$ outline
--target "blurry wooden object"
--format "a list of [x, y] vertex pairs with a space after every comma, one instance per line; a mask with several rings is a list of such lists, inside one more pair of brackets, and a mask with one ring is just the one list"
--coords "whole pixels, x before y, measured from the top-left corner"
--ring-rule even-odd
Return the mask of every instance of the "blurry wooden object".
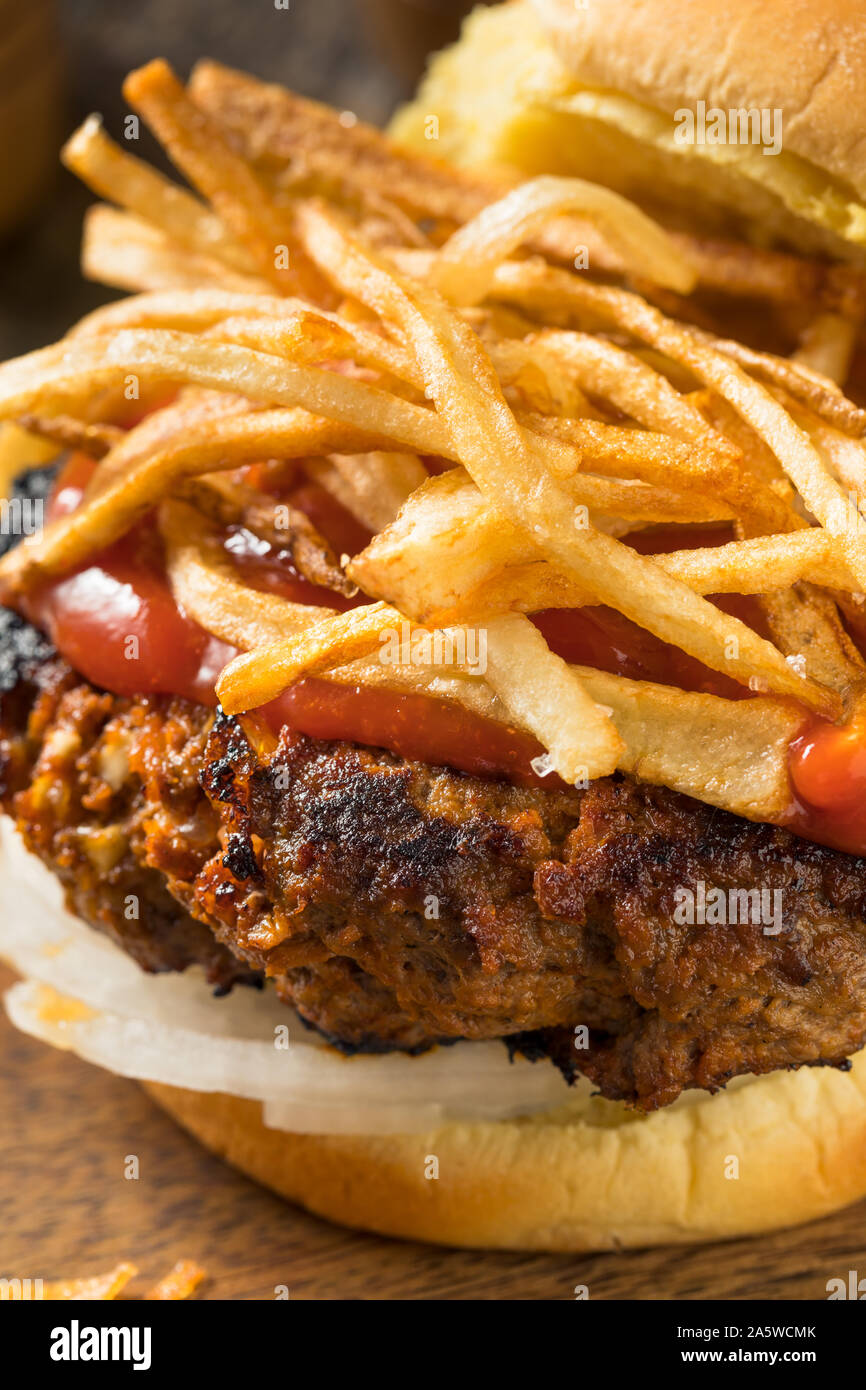
[[428, 56], [457, 38], [462, 20], [477, 3], [494, 3], [494, 0], [359, 0], [374, 42], [391, 67], [403, 78], [413, 85], [422, 74]]
[[55, 174], [62, 129], [61, 66], [60, 42], [52, 0], [0, 0], [0, 238], [17, 229], [38, 207]]

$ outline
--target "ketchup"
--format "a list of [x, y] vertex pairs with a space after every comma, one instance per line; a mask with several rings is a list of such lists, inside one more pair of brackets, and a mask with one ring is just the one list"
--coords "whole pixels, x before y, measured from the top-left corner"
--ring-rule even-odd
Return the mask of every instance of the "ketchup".
[[[163, 550], [152, 516], [147, 516], [118, 540], [63, 577], [46, 583], [20, 601], [23, 613], [45, 630], [66, 660], [92, 683], [120, 695], [172, 693], [215, 707], [214, 685], [222, 669], [238, 650], [206, 632], [177, 605], [166, 577]], [[311, 583], [295, 570], [288, 552], [277, 551], [239, 526], [228, 529], [225, 550], [252, 586], [274, 592], [293, 601], [329, 607], [341, 612], [359, 602]], [[47, 511], [51, 521], [76, 510], [96, 466], [85, 454], [72, 454], [60, 475]], [[308, 512], [315, 506], [322, 515], [325, 507], [311, 484], [298, 502], [293, 495], [292, 504]], [[345, 535], [349, 514], [334, 501], [332, 516]]]
[[232, 525], [227, 531], [225, 549], [244, 580], [251, 587], [273, 593], [297, 603], [328, 607], [339, 613], [366, 602], [363, 596], [349, 598], [337, 592], [315, 585], [298, 572], [288, 550], [277, 549], [242, 527]]
[[860, 716], [844, 727], [838, 727], [818, 718], [811, 719], [791, 745], [789, 766], [795, 799], [786, 822], [796, 833], [854, 854], [866, 855], [866, 716]]
[[[20, 603], [24, 613], [46, 630], [62, 655], [93, 683], [119, 694], [171, 693], [214, 706], [214, 681], [236, 650], [208, 634], [177, 606], [167, 581], [160, 539], [150, 516], [123, 537], [71, 573], [44, 585]], [[342, 739], [387, 749], [404, 758], [451, 766], [474, 775], [503, 775], [519, 785], [562, 785], [555, 776], [540, 777], [531, 766], [542, 746], [522, 730], [500, 725], [425, 694], [355, 686], [308, 678], [299, 682], [259, 712], [274, 732], [287, 725], [322, 740]], [[796, 833], [852, 853], [866, 853], [866, 717], [844, 729], [804, 714], [803, 730], [791, 745], [790, 768], [794, 799], [782, 821]], [[628, 677], [734, 698], [750, 698], [747, 689], [645, 631], [618, 612], [600, 605], [574, 610], [545, 610], [533, 619], [553, 650], [565, 659]], [[226, 552], [251, 586], [339, 611], [368, 600], [361, 594], [355, 600], [311, 583], [294, 568], [289, 551], [275, 549], [241, 527], [229, 527], [225, 539]], [[360, 550], [370, 534], [320, 486], [303, 480], [292, 484], [288, 500], [306, 513], [338, 554]], [[646, 529], [624, 539], [640, 553], [659, 553], [683, 547], [717, 545], [733, 539], [730, 526]], [[78, 507], [95, 465], [83, 455], [72, 455], [59, 479], [48, 512], [52, 519]], [[767, 636], [759, 604], [747, 595], [710, 596], [715, 604]]]
[[[751, 692], [733, 678], [706, 666], [676, 646], [668, 644], [610, 607], [586, 606], [576, 610], [552, 609], [535, 614], [533, 621], [553, 651], [570, 663], [589, 666], [634, 680], [654, 682], [731, 699], [749, 698]], [[725, 544], [734, 538], [730, 524], [716, 524], [712, 526], [650, 528], [624, 536], [624, 542], [641, 554], [661, 554], [684, 548], [698, 548]], [[760, 605], [752, 596], [718, 595], [709, 597], [713, 604], [749, 625], [762, 636], [768, 635]]]
[[[42, 586], [20, 602], [25, 615], [44, 629], [66, 660], [93, 683], [121, 695], [170, 693], [215, 706], [214, 683], [221, 669], [236, 651], [201, 628], [177, 607], [165, 576], [161, 542], [151, 518], [145, 518], [121, 539], [59, 579]], [[85, 455], [73, 454], [63, 470], [49, 506], [49, 520], [69, 513], [78, 506], [95, 466]]]
[[315, 678], [305, 678], [259, 711], [275, 734], [286, 725], [317, 739], [347, 741], [382, 747], [406, 759], [447, 765], [477, 776], [504, 775], [518, 786], [564, 786], [556, 774], [537, 775], [530, 764], [545, 749], [529, 734], [466, 711], [445, 700], [415, 692], [403, 693], [381, 688], [342, 685]]
[[597, 606], [589, 606], [576, 610], [546, 610], [535, 615], [533, 621], [553, 651], [572, 664], [590, 666], [635, 680], [656, 682], [733, 699], [748, 698], [750, 692], [732, 678], [705, 666], [694, 658], [651, 634], [613, 609]]

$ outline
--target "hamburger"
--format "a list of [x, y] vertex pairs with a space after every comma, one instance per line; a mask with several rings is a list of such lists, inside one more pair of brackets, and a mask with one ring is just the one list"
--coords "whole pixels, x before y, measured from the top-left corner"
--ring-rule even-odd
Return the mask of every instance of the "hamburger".
[[[5, 999], [17, 1027], [139, 1081], [186, 1129], [251, 1176], [322, 1216], [366, 1229], [458, 1245], [567, 1250], [715, 1239], [810, 1220], [866, 1192], [866, 974], [863, 767], [864, 415], [855, 385], [865, 290], [852, 80], [863, 31], [840, 3], [833, 28], [814, 4], [727, 7], [726, 67], [715, 66], [719, 16], [660, 4], [608, 7], [513, 3], [476, 13], [387, 135], [209, 62], [183, 87], [162, 61], [133, 73], [124, 92], [196, 192], [189, 193], [117, 147], [92, 117], [68, 142], [64, 161], [102, 197], [85, 225], [84, 270], [133, 294], [84, 319], [60, 343], [0, 368], [10, 531], [43, 506], [46, 519], [3, 557], [0, 733], [5, 863], [0, 951], [22, 977]], [[677, 142], [677, 131], [741, 108], [756, 145]]]

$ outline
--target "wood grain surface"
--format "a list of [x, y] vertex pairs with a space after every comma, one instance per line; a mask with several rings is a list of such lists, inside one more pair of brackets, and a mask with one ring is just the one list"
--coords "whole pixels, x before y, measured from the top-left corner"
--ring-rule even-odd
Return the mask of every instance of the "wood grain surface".
[[[711, 1246], [584, 1256], [555, 1256], [452, 1251], [347, 1232], [286, 1205], [206, 1154], [150, 1102], [139, 1087], [16, 1033], [3, 1016], [0, 1022], [0, 1277], [52, 1278], [101, 1272], [123, 1258], [133, 1260], [141, 1274], [130, 1290], [140, 1293], [182, 1256], [199, 1260], [210, 1276], [198, 1296], [210, 1300], [271, 1300], [278, 1285], [286, 1285], [293, 1300], [572, 1300], [576, 1285], [586, 1285], [592, 1300], [826, 1299], [826, 1280], [854, 1269], [866, 1274], [866, 1202], [797, 1231]], [[139, 1179], [126, 1180], [123, 1169], [129, 1154], [139, 1157]], [[0, 968], [0, 987], [12, 979]]]

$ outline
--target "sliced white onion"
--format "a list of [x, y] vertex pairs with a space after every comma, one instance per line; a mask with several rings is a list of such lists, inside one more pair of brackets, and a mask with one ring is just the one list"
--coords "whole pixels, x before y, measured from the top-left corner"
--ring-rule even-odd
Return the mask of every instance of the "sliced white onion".
[[93, 930], [66, 910], [61, 884], [25, 846], [7, 817], [0, 817], [0, 953], [19, 973], [41, 981], [97, 1010], [106, 1009], [124, 1016], [141, 1016], [143, 1006], [150, 1021], [182, 1025], [196, 1032], [256, 1041], [273, 1040], [276, 1025], [288, 1026], [292, 1039], [313, 1045], [324, 1045], [323, 1040], [303, 1027], [294, 1011], [281, 1005], [271, 990], [237, 989], [224, 1001], [229, 1008], [216, 1007], [202, 970], [194, 966], [186, 972], [148, 975], [108, 938]]
[[[160, 976], [146, 976], [120, 949], [64, 911], [59, 883], [36, 858], [28, 853], [8, 820], [0, 824], [0, 955], [28, 979], [9, 990], [4, 1001], [11, 1020], [22, 1030], [121, 1075], [203, 1091], [222, 1092], [263, 1101], [265, 1122], [275, 1128], [318, 1133], [382, 1133], [426, 1130], [453, 1119], [492, 1120], [549, 1109], [567, 1102], [579, 1112], [590, 1096], [589, 1082], [570, 1089], [553, 1066], [509, 1058], [501, 1042], [456, 1043], [413, 1058], [401, 1053], [345, 1058], [304, 1027], [293, 1010], [279, 1003], [270, 988], [262, 992], [239, 988], [223, 999], [214, 999], [200, 972]], [[50, 989], [72, 1002], [58, 1008]]]

